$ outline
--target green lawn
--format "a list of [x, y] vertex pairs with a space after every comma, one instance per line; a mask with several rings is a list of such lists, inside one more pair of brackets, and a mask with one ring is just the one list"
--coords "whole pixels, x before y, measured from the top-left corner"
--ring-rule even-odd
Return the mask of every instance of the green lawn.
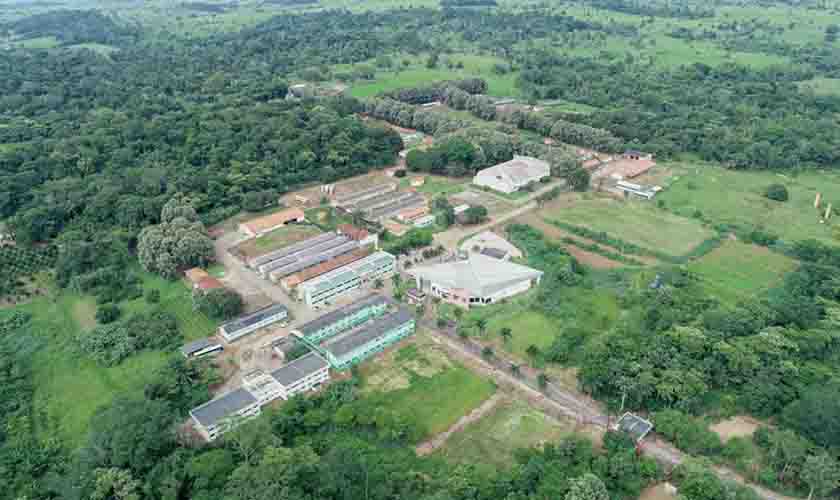
[[480, 377], [450, 357], [447, 352], [433, 342], [427, 332], [421, 331], [402, 342], [399, 349], [385, 353], [362, 365], [365, 398], [371, 398], [372, 404], [389, 411], [396, 411], [422, 430], [421, 440], [445, 431], [460, 418], [479, 406], [495, 392], [496, 387], [490, 380]]
[[[424, 64], [426, 57], [394, 57], [396, 63], [404, 59], [410, 60], [413, 64], [398, 71], [378, 71], [374, 81], [360, 81], [351, 85], [351, 95], [360, 98], [375, 96], [381, 92], [389, 91], [401, 88], [422, 86], [438, 81], [474, 77], [484, 78], [488, 84], [488, 95], [502, 97], [519, 96], [519, 91], [516, 87], [516, 73], [509, 73], [505, 75], [498, 75], [491, 70], [496, 63], [503, 63], [502, 59], [491, 56], [487, 56], [468, 54], [455, 54], [446, 57], [455, 63], [460, 62], [464, 65], [463, 69], [449, 69], [442, 64], [437, 68], [426, 68]], [[336, 68], [340, 70], [346, 70], [350, 67], [345, 65]]]
[[559, 206], [549, 206], [540, 212], [549, 222], [555, 220], [569, 224], [586, 227], [594, 231], [605, 232], [611, 236], [653, 251], [673, 256], [679, 256], [687, 254], [704, 241], [715, 236], [715, 232], [695, 219], [679, 216], [657, 208], [651, 202], [631, 200], [617, 200], [613, 198], [585, 195], [580, 197], [572, 203]]
[[[697, 210], [701, 211], [704, 217], [714, 222], [764, 227], [787, 241], [796, 241], [813, 238], [829, 243], [833, 242], [832, 228], [837, 222], [835, 218], [827, 223], [820, 223], [820, 215], [813, 205], [817, 191], [822, 193], [823, 207], [830, 202], [836, 207], [840, 207], [840, 175], [833, 172], [808, 171], [796, 176], [788, 176], [772, 172], [727, 170], [713, 165], [698, 163], [681, 163], [668, 165], [673, 171], [674, 176], [665, 191], [659, 195], [669, 210], [688, 216]], [[780, 183], [786, 186], [790, 194], [790, 199], [783, 203], [770, 200], [762, 195], [763, 190], [772, 183]]]
[[514, 452], [519, 449], [537, 446], [547, 442], [554, 442], [574, 432], [574, 421], [559, 421], [530, 406], [525, 402], [517, 399], [512, 401], [502, 401], [492, 412], [479, 420], [468, 425], [463, 431], [453, 434], [435, 454], [451, 462], [467, 464], [484, 464], [500, 469], [509, 468], [514, 461]]
[[797, 267], [794, 260], [766, 248], [728, 240], [724, 245], [690, 264], [689, 269], [698, 275], [708, 293], [725, 303], [734, 304], [740, 300], [749, 298], [769, 288], [783, 278], [785, 274]]
[[[433, 198], [440, 195], [447, 196], [461, 192], [470, 181], [467, 179], [456, 179], [447, 177], [439, 176], [426, 175], [424, 185], [416, 188], [417, 191], [429, 195]], [[400, 181], [400, 187], [404, 189], [410, 187], [410, 178], [415, 176], [410, 174]]]
[[320, 233], [318, 229], [311, 226], [302, 226], [292, 225], [280, 228], [254, 240], [255, 247], [259, 250], [269, 251], [289, 245], [316, 235]]
[[[95, 304], [91, 298], [70, 293], [39, 298], [17, 308], [31, 314], [33, 318], [33, 330], [44, 342], [44, 347], [36, 355], [34, 365], [34, 379], [36, 390], [36, 405], [43, 409], [49, 422], [55, 425], [57, 436], [73, 448], [85, 440], [90, 419], [98, 408], [109, 403], [117, 397], [131, 397], [140, 396], [145, 385], [157, 369], [164, 365], [169, 357], [177, 354], [158, 351], [145, 351], [131, 357], [116, 367], [102, 367], [85, 356], [76, 353], [74, 336], [83, 329], [94, 325]], [[161, 291], [160, 306], [177, 316], [184, 337], [189, 340], [212, 334], [217, 324], [192, 311], [188, 290], [179, 281], [171, 282], [145, 274], [144, 289], [155, 288]], [[141, 298], [121, 304], [124, 314], [148, 310], [152, 307]]]

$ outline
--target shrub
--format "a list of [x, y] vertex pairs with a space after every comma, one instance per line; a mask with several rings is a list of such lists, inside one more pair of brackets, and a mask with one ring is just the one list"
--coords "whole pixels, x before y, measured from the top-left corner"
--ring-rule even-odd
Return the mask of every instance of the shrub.
[[160, 302], [160, 291], [157, 289], [150, 289], [145, 292], [145, 301], [150, 304], [156, 304]]
[[394, 176], [397, 178], [402, 178], [406, 177], [407, 174], [405, 169], [399, 169], [394, 172]]
[[108, 324], [113, 322], [117, 320], [121, 315], [121, 311], [118, 306], [112, 303], [108, 303], [110, 304], [105, 304], [98, 307], [95, 316], [97, 321], [102, 324]]
[[208, 291], [205, 293], [198, 293], [194, 295], [194, 302], [197, 309], [212, 319], [224, 320], [230, 319], [240, 314], [243, 309], [243, 303], [242, 299], [236, 292], [223, 288]]
[[775, 201], [784, 202], [788, 201], [789, 195], [787, 188], [781, 184], [772, 184], [766, 188], [764, 194], [767, 198]]

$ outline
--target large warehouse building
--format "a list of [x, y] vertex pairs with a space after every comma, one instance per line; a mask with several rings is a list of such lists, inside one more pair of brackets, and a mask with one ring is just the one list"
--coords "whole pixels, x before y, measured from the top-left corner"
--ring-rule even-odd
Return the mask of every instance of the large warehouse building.
[[232, 342], [262, 328], [287, 319], [288, 317], [288, 309], [284, 306], [280, 304], [274, 304], [250, 314], [243, 316], [224, 324], [219, 327], [219, 334], [228, 342]]
[[407, 273], [416, 279], [418, 289], [455, 305], [463, 307], [470, 307], [495, 303], [501, 300], [525, 292], [540, 282], [543, 272], [531, 268], [478, 253], [470, 253], [468, 259], [415, 268]]

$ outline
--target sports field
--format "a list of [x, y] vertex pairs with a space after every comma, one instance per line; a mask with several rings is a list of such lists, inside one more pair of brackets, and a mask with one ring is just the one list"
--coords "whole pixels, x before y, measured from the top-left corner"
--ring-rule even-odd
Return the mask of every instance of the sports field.
[[539, 212], [547, 221], [557, 221], [606, 233], [611, 237], [633, 244], [652, 251], [674, 256], [686, 255], [704, 241], [715, 236], [715, 232], [697, 220], [686, 217], [681, 217], [660, 209], [648, 202], [631, 200], [627, 201], [591, 195], [580, 195], [571, 199], [566, 198], [560, 203], [551, 203]]
[[[833, 243], [832, 228], [840, 222], [836, 219], [821, 224], [821, 214], [814, 206], [815, 196], [819, 191], [822, 195], [824, 210], [828, 202], [840, 208], [840, 175], [833, 172], [807, 171], [795, 176], [778, 174], [773, 172], [728, 170], [714, 165], [699, 163], [678, 163], [668, 165], [673, 175], [667, 189], [657, 197], [666, 204], [668, 210], [687, 216], [699, 210], [705, 218], [715, 223], [728, 223], [749, 226], [760, 226], [788, 241], [796, 241], [812, 238], [829, 243]], [[787, 202], [772, 201], [763, 196], [764, 189], [772, 183], [780, 183], [787, 187], [790, 197]]]
[[495, 392], [496, 388], [492, 381], [479, 376], [450, 358], [443, 350], [432, 342], [427, 333], [420, 331], [395, 349], [380, 356], [374, 361], [363, 364], [364, 391], [373, 404], [388, 411], [395, 411], [421, 430], [421, 440], [445, 431], [461, 417], [479, 406]]
[[514, 451], [557, 441], [575, 431], [575, 422], [571, 420], [560, 421], [548, 416], [524, 401], [517, 399], [501, 401], [493, 411], [476, 422], [470, 424], [463, 431], [453, 434], [447, 441], [445, 445], [436, 452], [438, 456], [455, 463], [490, 465], [498, 469], [508, 469], [514, 462]]
[[728, 240], [725, 244], [690, 264], [688, 268], [699, 276], [709, 294], [725, 303], [734, 304], [740, 300], [752, 297], [779, 282], [784, 275], [796, 267], [796, 262], [792, 259], [763, 247]]

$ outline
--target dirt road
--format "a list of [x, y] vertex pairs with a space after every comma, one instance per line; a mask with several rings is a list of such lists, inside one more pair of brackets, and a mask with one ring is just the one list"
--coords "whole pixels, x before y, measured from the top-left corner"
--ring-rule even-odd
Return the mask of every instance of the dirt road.
[[420, 444], [416, 448], [416, 453], [421, 456], [429, 454], [444, 445], [448, 438], [455, 433], [462, 431], [465, 427], [471, 423], [479, 420], [493, 410], [500, 401], [505, 398], [503, 393], [496, 393], [489, 399], [468, 414], [462, 417], [453, 425], [445, 431]]
[[484, 231], [490, 229], [507, 221], [520, 216], [536, 208], [536, 202], [531, 202], [495, 218], [489, 222], [481, 225], [464, 227], [454, 226], [444, 232], [436, 233], [434, 237], [435, 242], [441, 245], [448, 250], [456, 250], [459, 242], [467, 237]]
[[[509, 370], [511, 362], [496, 355], [489, 359], [484, 358], [481, 353], [483, 347], [471, 341], [462, 339], [452, 330], [439, 330], [429, 320], [423, 324], [449, 351], [459, 358], [468, 361], [470, 366], [482, 366], [481, 372], [490, 376], [497, 382], [524, 392], [532, 400], [536, 396], [546, 409], [551, 408], [563, 415], [577, 419], [582, 424], [591, 424], [606, 428], [610, 422], [610, 417], [604, 414], [597, 402], [581, 394], [570, 391], [549, 382], [546, 387], [540, 390], [535, 379], [524, 372], [518, 376], [513, 376]], [[674, 467], [690, 457], [659, 438], [649, 436], [641, 446], [643, 453], [668, 467]], [[736, 473], [726, 467], [718, 466], [712, 469], [721, 479], [728, 481], [736, 481], [752, 489], [764, 500], [795, 500], [746, 481]]]

